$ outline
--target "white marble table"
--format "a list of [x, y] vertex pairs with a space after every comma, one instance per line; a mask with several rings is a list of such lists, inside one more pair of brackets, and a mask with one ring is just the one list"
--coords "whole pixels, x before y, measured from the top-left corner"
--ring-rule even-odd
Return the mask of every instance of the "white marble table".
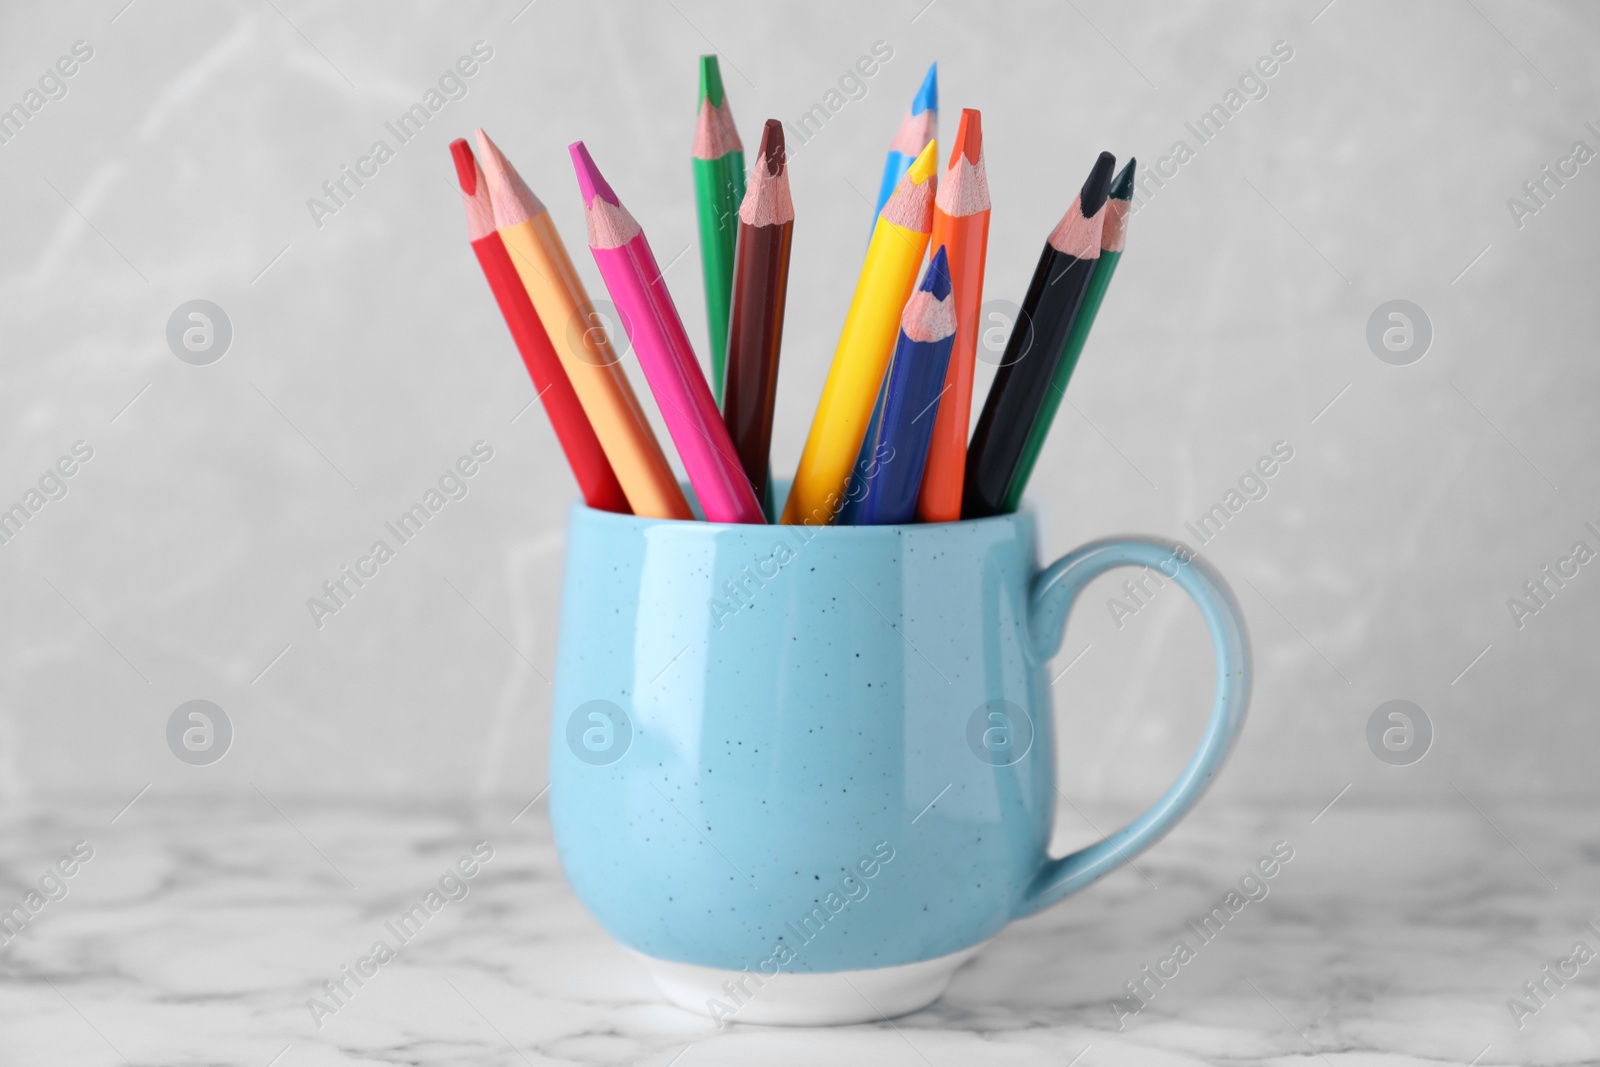
[[[145, 797], [118, 816], [125, 798], [0, 813], [0, 909], [18, 901], [76, 841], [88, 842], [94, 857], [48, 888], [55, 895], [0, 952], [0, 1063], [7, 1067], [87, 1065], [578, 1064], [1077, 1064], [1081, 1066], [1205, 1064], [1591, 1064], [1600, 1062], [1600, 957], [1586, 965], [1518, 1028], [1506, 1001], [1581, 940], [1600, 951], [1600, 868], [1600, 823], [1594, 810], [1500, 807], [1367, 808], [1347, 797], [1327, 811], [1208, 804], [1148, 856], [1060, 907], [1013, 926], [962, 972], [935, 1007], [895, 1021], [830, 1030], [724, 1029], [661, 1003], [638, 964], [605, 937], [563, 884], [540, 801], [513, 822], [522, 801], [451, 811], [251, 796], [205, 803]], [[1205, 912], [1278, 840], [1295, 848], [1263, 900], [1249, 904], [1120, 1030], [1108, 1003], [1180, 938], [1198, 944], [1183, 922]], [[318, 1028], [306, 1000], [366, 953], [408, 902], [420, 897], [477, 840], [489, 840], [495, 853], [406, 946]]]

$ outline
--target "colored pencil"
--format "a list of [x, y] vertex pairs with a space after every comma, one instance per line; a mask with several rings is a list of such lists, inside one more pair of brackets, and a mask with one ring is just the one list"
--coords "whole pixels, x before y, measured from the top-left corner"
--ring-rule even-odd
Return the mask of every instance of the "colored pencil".
[[736, 216], [745, 194], [745, 166], [742, 146], [728, 105], [716, 55], [705, 55], [700, 58], [699, 111], [692, 144], [693, 168], [712, 369], [712, 390], [719, 400], [723, 394], [730, 304], [733, 281], [737, 227]]
[[1136, 161], [1132, 157], [1111, 183], [1100, 244], [1101, 250], [1081, 306], [1068, 337], [1063, 355], [1047, 390], [1039, 413], [1030, 432], [1004, 500], [1003, 511], [1009, 513], [1017, 509], [1065, 392], [1125, 247], [1134, 181]]
[[875, 212], [880, 213], [914, 161], [928, 144], [936, 140], [938, 111], [937, 92], [937, 62], [931, 64], [923, 82], [889, 147]]
[[626, 514], [630, 511], [629, 503], [527, 294], [494, 223], [487, 183], [467, 143], [459, 138], [450, 145], [466, 210], [470, 242], [589, 507]]
[[853, 519], [857, 525], [903, 524], [914, 520], [937, 410], [949, 399], [942, 396], [958, 323], [946, 248], [937, 248], [922, 283], [906, 304], [894, 353], [884, 380], [877, 411], [875, 430], [864, 439], [860, 455], [865, 487]]
[[476, 134], [497, 230], [526, 291], [636, 516], [688, 520], [694, 517], [618, 358], [597, 322], [593, 307], [547, 210], [481, 128]]
[[936, 144], [928, 142], [880, 213], [783, 513], [784, 524], [829, 525], [837, 514], [898, 330], [900, 314], [914, 286], [928, 241], [936, 187]]
[[740, 210], [727, 357], [727, 376], [722, 405], [724, 419], [745, 471], [769, 518], [774, 518], [769, 461], [794, 216], [781, 122], [770, 118], [765, 124], [758, 156]]
[[961, 511], [976, 348], [979, 333], [987, 241], [991, 207], [982, 150], [981, 116], [977, 110], [963, 109], [948, 169], [936, 196], [930, 248], [947, 250], [957, 329], [928, 453], [917, 509], [918, 518], [926, 522], [958, 521]]
[[585, 205], [589, 243], [598, 268], [621, 317], [707, 521], [759, 524], [766, 520], [745, 474], [645, 235], [595, 165], [581, 140], [569, 146]]
[[1002, 513], [1006, 495], [1049, 388], [1098, 258], [1108, 190], [1115, 158], [1103, 151], [1070, 208], [1047, 240], [972, 437], [964, 479], [962, 518], [971, 519]]

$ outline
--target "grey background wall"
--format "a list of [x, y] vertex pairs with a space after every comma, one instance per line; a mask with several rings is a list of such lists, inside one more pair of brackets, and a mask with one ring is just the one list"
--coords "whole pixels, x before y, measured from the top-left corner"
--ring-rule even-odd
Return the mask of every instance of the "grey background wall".
[[[797, 227], [774, 465], [794, 465], [858, 266], [883, 151], [929, 60], [939, 60], [946, 146], [961, 106], [982, 108], [994, 208], [987, 293], [1018, 300], [1043, 240], [1101, 147], [1166, 170], [1134, 216], [1129, 249], [1033, 485], [1049, 556], [1113, 531], [1177, 537], [1280, 440], [1294, 456], [1203, 550], [1233, 581], [1255, 638], [1258, 673], [1252, 717], [1220, 790], [1320, 803], [1351, 784], [1351, 800], [1595, 794], [1600, 566], [1588, 565], [1519, 629], [1506, 601], [1580, 539], [1600, 550], [1595, 444], [1599, 166], [1584, 165], [1520, 221], [1506, 202], [1581, 142], [1600, 151], [1599, 12], [1582, 4], [1305, 2], [1288, 5], [1077, 5], [640, 3], [620, 12], [563, 0], [445, 5], [107, 2], [9, 6], [0, 17], [0, 107], [19, 102], [78, 40], [93, 52], [0, 148], [0, 506], [15, 504], [80, 440], [94, 453], [0, 550], [0, 788], [12, 805], [70, 791], [292, 791], [428, 798], [531, 797], [541, 789], [569, 475], [468, 247], [445, 144], [484, 125], [547, 201], [596, 293], [565, 144], [585, 137], [655, 243], [672, 287], [701, 351], [705, 335], [687, 155], [698, 53], [718, 51], [746, 141], [768, 115], [794, 123], [878, 40], [894, 55], [793, 157]], [[1067, 794], [1086, 816], [1154, 796], [1175, 773], [1199, 733], [1211, 664], [1196, 612], [1172, 590], [1117, 626], [1107, 605], [1122, 577], [1090, 590], [1056, 663]], [[477, 440], [495, 451], [470, 488], [320, 630], [305, 602]], [[335, 214], [315, 221], [306, 205], [479, 40], [493, 58]], [[172, 709], [194, 697], [216, 701], [234, 723], [232, 751], [209, 768], [180, 764], [164, 738]], [[1416, 701], [1436, 731], [1427, 759], [1402, 769], [1379, 762], [1365, 740], [1368, 716], [1393, 697]], [[173, 309], [199, 297], [223, 307], [234, 334], [225, 358], [206, 367], [179, 362], [165, 340]], [[1434, 334], [1424, 358], [1403, 367], [1381, 362], [1367, 342], [1368, 317], [1394, 298], [1421, 306]], [[1278, 43], [1293, 52], [1206, 144], [1187, 130]]]

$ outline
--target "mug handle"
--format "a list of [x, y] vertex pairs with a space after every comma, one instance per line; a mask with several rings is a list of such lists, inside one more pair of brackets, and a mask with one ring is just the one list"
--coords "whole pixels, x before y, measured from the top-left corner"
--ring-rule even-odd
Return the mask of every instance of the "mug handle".
[[1197, 802], [1224, 761], [1242, 725], [1249, 697], [1251, 674], [1248, 636], [1236, 602], [1223, 577], [1181, 543], [1161, 543], [1149, 538], [1129, 537], [1091, 542], [1066, 555], [1038, 575], [1030, 585], [1028, 615], [1029, 641], [1033, 655], [1041, 662], [1053, 656], [1061, 646], [1069, 613], [1079, 593], [1091, 580], [1112, 569], [1125, 566], [1148, 567], [1182, 587], [1200, 609], [1211, 635], [1216, 662], [1216, 689], [1209, 721], [1199, 746], [1175, 783], [1141, 816], [1107, 838], [1068, 855], [1046, 860], [1026, 891], [1014, 917], [1029, 915], [1084, 887], [1132, 859], [1164, 836]]

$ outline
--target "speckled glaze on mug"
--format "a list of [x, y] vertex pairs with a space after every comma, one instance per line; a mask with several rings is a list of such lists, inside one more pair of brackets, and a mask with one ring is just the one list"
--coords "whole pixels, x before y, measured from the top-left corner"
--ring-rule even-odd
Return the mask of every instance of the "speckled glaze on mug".
[[[577, 505], [570, 523], [553, 708], [550, 809], [562, 865], [577, 895], [613, 938], [649, 958], [723, 972], [793, 975], [880, 969], [966, 956], [1009, 922], [1080, 889], [1153, 844], [1194, 805], [1225, 757], [1243, 721], [1249, 690], [1248, 641], [1232, 596], [1214, 570], [1174, 543], [1128, 537], [1089, 544], [1040, 571], [1032, 512], [959, 523], [876, 527], [744, 526], [623, 517]], [[1118, 566], [1150, 566], [1172, 577], [1201, 607], [1216, 653], [1217, 683], [1208, 728], [1182, 776], [1148, 812], [1112, 837], [1063, 858], [1047, 855], [1055, 808], [1055, 743], [1047, 660], [1058, 650], [1073, 599], [1091, 578]]]

